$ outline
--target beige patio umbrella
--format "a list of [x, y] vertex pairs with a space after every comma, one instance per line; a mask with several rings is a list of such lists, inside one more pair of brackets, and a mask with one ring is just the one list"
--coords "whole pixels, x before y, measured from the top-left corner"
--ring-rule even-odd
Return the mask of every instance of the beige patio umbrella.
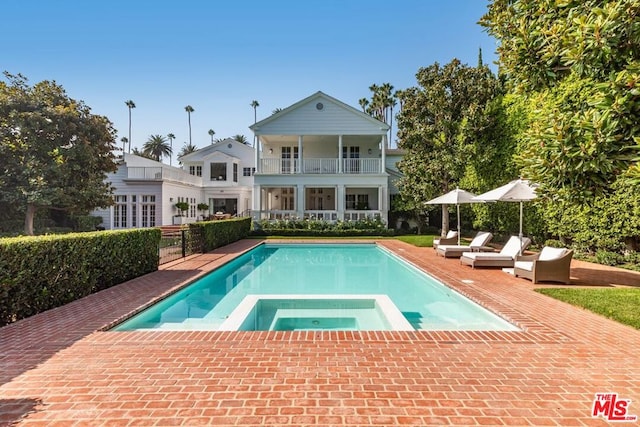
[[511, 202], [519, 202], [520, 204], [519, 238], [521, 243], [520, 248], [520, 254], [522, 253], [523, 223], [523, 202], [532, 200], [537, 197], [535, 190], [537, 185], [525, 179], [517, 179], [495, 189], [474, 197], [474, 200], [488, 202], [502, 201]]
[[425, 202], [425, 204], [431, 204], [456, 205], [457, 215], [458, 246], [460, 245], [461, 231], [460, 216], [459, 205], [467, 203], [476, 203], [483, 202], [479, 200], [475, 200], [475, 195], [467, 191], [457, 188], [441, 196], [435, 198], [429, 201]]

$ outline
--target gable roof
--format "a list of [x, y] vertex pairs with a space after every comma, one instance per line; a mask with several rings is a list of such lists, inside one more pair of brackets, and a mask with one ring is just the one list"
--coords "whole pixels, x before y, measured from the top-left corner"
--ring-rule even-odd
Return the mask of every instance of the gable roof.
[[307, 134], [313, 134], [320, 135], [324, 134], [365, 135], [385, 135], [389, 129], [388, 125], [353, 107], [320, 91], [248, 127], [258, 135], [280, 134], [284, 135]]
[[229, 149], [238, 150], [253, 150], [253, 147], [242, 143], [231, 138], [227, 138], [223, 140], [207, 146], [185, 155], [179, 158], [182, 162], [197, 161], [223, 149], [227, 150], [230, 143], [233, 146]]

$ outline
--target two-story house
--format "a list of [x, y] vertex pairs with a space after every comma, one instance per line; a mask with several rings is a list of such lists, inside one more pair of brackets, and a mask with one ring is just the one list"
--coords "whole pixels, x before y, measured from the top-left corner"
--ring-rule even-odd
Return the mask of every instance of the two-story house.
[[253, 217], [258, 219], [313, 218], [328, 220], [354, 220], [378, 216], [387, 221], [389, 207], [389, 174], [386, 169], [387, 141], [388, 125], [322, 92], [318, 92], [249, 127], [257, 137], [257, 146], [254, 152], [256, 168], [253, 186]]
[[253, 175], [255, 170], [254, 148], [233, 139], [226, 139], [181, 157], [183, 168], [191, 174], [201, 178], [202, 194], [202, 200], [209, 205], [210, 212], [243, 216], [247, 215], [251, 209], [251, 198], [253, 183]]
[[[184, 156], [181, 160], [183, 164], [182, 168], [174, 167], [149, 159], [132, 154], [125, 153], [118, 161], [117, 172], [108, 175], [106, 180], [113, 187], [114, 205], [108, 208], [95, 210], [92, 215], [102, 217], [102, 226], [107, 229], [140, 228], [194, 222], [198, 219], [219, 213], [231, 215], [241, 214], [250, 209], [254, 164], [253, 148], [232, 139], [227, 139]], [[190, 205], [187, 211], [181, 212], [174, 206], [178, 202], [186, 202]], [[198, 211], [197, 204], [208, 204], [207, 211]]]

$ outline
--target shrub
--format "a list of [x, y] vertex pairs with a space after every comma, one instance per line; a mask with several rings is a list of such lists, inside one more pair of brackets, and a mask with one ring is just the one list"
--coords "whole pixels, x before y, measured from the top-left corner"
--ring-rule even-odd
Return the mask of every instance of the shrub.
[[0, 326], [70, 302], [92, 293], [156, 270], [158, 265], [158, 247], [160, 236], [160, 229], [138, 229], [130, 230], [0, 239]]
[[604, 250], [598, 250], [595, 255], [597, 263], [605, 265], [614, 266], [624, 263], [624, 256], [618, 253], [613, 252]]
[[251, 218], [236, 218], [225, 220], [199, 222], [189, 224], [189, 229], [194, 235], [199, 237], [198, 241], [192, 242], [194, 252], [207, 252], [219, 247], [232, 243], [241, 239], [248, 235], [251, 227]]
[[334, 223], [322, 220], [310, 219], [300, 219], [269, 221], [263, 220], [254, 224], [256, 228], [250, 233], [255, 236], [277, 235], [286, 236], [323, 236], [327, 237], [350, 236], [377, 236], [375, 235], [387, 236], [394, 235], [394, 231], [387, 228], [384, 222], [379, 218], [367, 218], [359, 221], [338, 221]]

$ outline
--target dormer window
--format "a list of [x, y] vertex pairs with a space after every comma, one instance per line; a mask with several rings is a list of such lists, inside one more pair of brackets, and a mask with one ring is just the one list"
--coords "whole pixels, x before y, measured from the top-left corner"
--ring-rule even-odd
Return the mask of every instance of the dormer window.
[[210, 181], [227, 181], [227, 167], [226, 163], [210, 163]]
[[202, 166], [189, 166], [189, 174], [201, 177], [202, 175]]

